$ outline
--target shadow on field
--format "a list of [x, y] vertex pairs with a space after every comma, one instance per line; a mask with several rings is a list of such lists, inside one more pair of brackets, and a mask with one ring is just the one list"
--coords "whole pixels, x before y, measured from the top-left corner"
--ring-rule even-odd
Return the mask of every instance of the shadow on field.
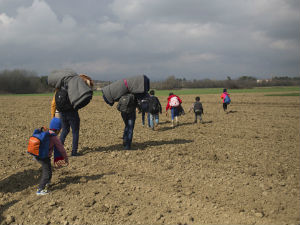
[[33, 170], [34, 169], [29, 169], [21, 172], [17, 172], [17, 173], [10, 176], [0, 181], [0, 192], [6, 192], [4, 193], [13, 192], [18, 192], [23, 190], [27, 188], [37, 184], [40, 175], [40, 171], [39, 169]]
[[202, 124], [209, 124], [213, 122], [214, 121], [209, 120], [211, 121], [203, 121]]
[[231, 110], [227, 112], [227, 114], [234, 113], [238, 112], [236, 111]]
[[[145, 150], [147, 147], [152, 146], [156, 146], [174, 144], [182, 144], [189, 143], [193, 142], [193, 140], [179, 139], [173, 139], [175, 140], [170, 140], [152, 141], [148, 141], [140, 143], [137, 143], [133, 142], [132, 145], [132, 151], [137, 150]], [[105, 146], [101, 147], [101, 146], [94, 148], [87, 147], [83, 148], [81, 152], [83, 155], [92, 152], [96, 152], [117, 151], [123, 151], [123, 145], [121, 144], [114, 144], [116, 145]]]
[[[192, 122], [188, 122], [182, 123], [179, 122], [179, 125], [174, 127], [168, 126], [170, 127], [159, 127], [158, 131], [157, 129], [158, 132], [163, 131], [161, 132], [165, 131], [175, 129], [178, 127], [190, 125], [194, 125], [196, 123]], [[199, 122], [198, 124], [209, 124], [213, 122], [214, 121], [209, 120], [211, 121], [204, 121], [201, 123]]]
[[[4, 211], [8, 209], [13, 205], [18, 202], [18, 200], [14, 200], [12, 201], [2, 205], [2, 202], [0, 205], [0, 221], [2, 225], [2, 222], [5, 221], [5, 219], [2, 214], [4, 213]], [[3, 223], [3, 224], [7, 224], [5, 223]]]
[[51, 189], [53, 190], [60, 189], [64, 189], [70, 184], [72, 184], [85, 183], [91, 180], [96, 180], [100, 179], [104, 176], [107, 175], [111, 175], [115, 174], [113, 171], [112, 173], [108, 173], [96, 175], [84, 176], [66, 176], [60, 179], [60, 181], [56, 184], [51, 185]]

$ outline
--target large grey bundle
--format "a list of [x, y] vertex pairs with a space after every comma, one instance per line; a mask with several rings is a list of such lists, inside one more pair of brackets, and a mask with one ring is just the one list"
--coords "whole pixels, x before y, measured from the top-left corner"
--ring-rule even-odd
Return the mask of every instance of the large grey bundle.
[[105, 100], [108, 104], [112, 105], [115, 103], [114, 102], [118, 101], [121, 96], [129, 92], [134, 94], [138, 94], [145, 93], [149, 91], [149, 80], [147, 76], [143, 75], [139, 75], [137, 76], [131, 77], [124, 79], [116, 81], [102, 88], [103, 96]]
[[81, 108], [81, 104], [88, 100], [87, 99], [91, 100], [93, 93], [92, 88], [85, 83], [77, 73], [71, 70], [67, 69], [63, 69], [61, 70], [56, 70], [52, 72], [51, 73], [48, 77], [48, 84], [53, 87], [58, 88], [64, 87], [67, 88], [70, 101], [73, 106], [74, 110], [75, 109]]

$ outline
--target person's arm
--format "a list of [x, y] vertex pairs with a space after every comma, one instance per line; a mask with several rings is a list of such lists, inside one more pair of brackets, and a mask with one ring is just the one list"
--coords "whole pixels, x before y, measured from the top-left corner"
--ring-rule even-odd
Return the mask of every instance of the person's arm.
[[64, 159], [67, 164], [68, 162], [68, 157], [65, 149], [61, 142], [58, 138], [57, 136], [53, 136], [50, 138], [52, 138], [54, 145], [59, 152], [60, 152]]
[[194, 108], [194, 104], [196, 103], [193, 103], [190, 108], [189, 111], [190, 113]]
[[178, 99], [180, 104], [182, 104], [182, 100], [177, 96]]
[[169, 104], [169, 100], [166, 107], [166, 113], [168, 110], [169, 109], [171, 108]]
[[156, 98], [158, 102], [160, 115], [162, 112], [162, 107], [160, 102], [158, 98], [156, 96]]
[[54, 118], [55, 116], [56, 106], [55, 97], [56, 91], [55, 91], [51, 104], [51, 118]]

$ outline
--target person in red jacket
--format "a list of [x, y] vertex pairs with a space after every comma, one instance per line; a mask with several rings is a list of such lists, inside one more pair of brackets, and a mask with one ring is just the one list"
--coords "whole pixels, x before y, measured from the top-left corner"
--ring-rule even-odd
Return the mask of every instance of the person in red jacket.
[[168, 109], [172, 110], [171, 111], [171, 117], [172, 127], [174, 127], [174, 118], [177, 126], [178, 124], [179, 108], [182, 101], [179, 97], [175, 95], [171, 92], [169, 95], [167, 104], [166, 109], [166, 117], [168, 114]]

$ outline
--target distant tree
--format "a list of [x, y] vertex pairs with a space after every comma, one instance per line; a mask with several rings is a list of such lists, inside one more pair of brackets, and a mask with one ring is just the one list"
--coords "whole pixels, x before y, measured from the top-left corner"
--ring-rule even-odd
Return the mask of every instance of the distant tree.
[[243, 81], [256, 81], [257, 79], [257, 78], [250, 76], [242, 76], [238, 78], [238, 80]]

